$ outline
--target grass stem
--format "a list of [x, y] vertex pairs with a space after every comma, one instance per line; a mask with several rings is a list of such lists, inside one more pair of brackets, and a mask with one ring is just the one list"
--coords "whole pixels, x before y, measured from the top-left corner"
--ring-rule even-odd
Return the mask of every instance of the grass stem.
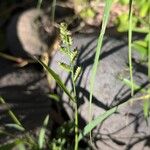
[[[23, 128], [22, 124], [21, 123], [17, 118], [13, 112], [8, 108], [8, 113], [9, 115], [15, 123]], [[2, 104], [6, 104], [3, 98], [1, 97], [0, 96], [0, 101]]]
[[[98, 39], [96, 50], [95, 59], [94, 57], [94, 62], [91, 75], [90, 82], [90, 90], [89, 105], [89, 123], [92, 119], [92, 94], [93, 96], [94, 85], [96, 74], [97, 69], [99, 61], [100, 54], [103, 40], [104, 35], [105, 31], [108, 21], [111, 7], [112, 3], [112, 0], [106, 0], [105, 8], [104, 9], [103, 18], [101, 31], [99, 36]], [[91, 135], [91, 131], [90, 133], [90, 140], [92, 144]]]
[[75, 95], [73, 95], [75, 103], [75, 108], [74, 106], [75, 111], [74, 116], [75, 114], [75, 143], [74, 150], [78, 150], [78, 107], [76, 95], [76, 88], [74, 80], [74, 66], [72, 66], [71, 76], [73, 87], [73, 94]]
[[148, 1], [149, 3], [149, 12], [148, 19], [149, 29], [148, 38], [149, 36], [148, 41], [148, 77], [150, 82], [150, 0]]
[[128, 37], [128, 52], [129, 66], [130, 73], [131, 87], [131, 96], [135, 95], [134, 94], [134, 89], [133, 84], [134, 86], [133, 81], [133, 73], [132, 58], [132, 0], [130, 0], [129, 16], [129, 22]]

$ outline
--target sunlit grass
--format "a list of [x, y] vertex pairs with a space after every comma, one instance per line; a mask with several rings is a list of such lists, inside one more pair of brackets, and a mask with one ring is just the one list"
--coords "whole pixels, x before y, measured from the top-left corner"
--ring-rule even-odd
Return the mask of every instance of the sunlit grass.
[[[100, 55], [103, 42], [104, 35], [108, 21], [111, 7], [113, 1], [111, 0], [106, 0], [105, 5], [104, 11], [103, 14], [102, 26], [101, 28], [100, 35], [99, 35], [97, 44], [95, 58], [94, 57], [94, 62], [91, 74], [90, 81], [90, 90], [89, 105], [89, 122], [91, 122], [92, 116], [92, 99], [94, 87], [94, 85], [96, 74], [99, 61], [99, 59]], [[91, 138], [91, 133], [90, 136]]]
[[132, 12], [133, 14], [132, 10], [133, 12], [132, 7], [132, 0], [130, 0], [129, 9], [129, 22], [128, 37], [128, 50], [129, 64], [130, 75], [131, 85], [131, 96], [135, 95], [134, 94], [133, 79], [133, 73], [132, 58], [132, 14], [133, 16]]
[[[92, 98], [94, 89], [94, 85], [98, 64], [100, 63], [99, 59], [103, 42], [103, 40], [105, 32], [109, 17], [111, 7], [113, 0], [106, 0], [105, 5], [103, 17], [102, 26], [98, 39], [95, 56], [94, 62], [91, 74], [90, 83], [90, 87], [89, 108], [89, 123], [85, 126], [81, 132], [79, 132], [78, 119], [78, 111], [76, 90], [76, 86], [75, 84], [76, 80], [75, 76], [76, 76], [75, 70], [73, 64], [70, 66], [72, 70], [71, 71], [71, 79], [73, 84], [73, 88], [72, 91], [74, 92], [70, 92], [65, 85], [58, 74], [55, 73], [55, 70], [53, 70], [46, 65], [41, 61], [37, 61], [50, 73], [57, 83], [68, 96], [71, 101], [74, 105], [74, 109], [75, 109], [74, 113], [75, 135], [74, 139], [75, 143], [74, 148], [76, 150], [80, 149], [79, 148], [78, 142], [84, 138], [84, 136], [90, 133], [90, 138], [92, 139], [91, 137], [91, 133], [94, 128], [98, 125], [99, 125], [106, 119], [112, 115], [121, 107], [126, 105], [130, 101], [134, 102], [135, 101], [144, 100], [143, 108], [144, 112], [144, 116], [147, 117], [149, 114], [149, 104], [150, 96], [149, 92], [145, 89], [141, 89], [140, 92], [144, 95], [136, 98], [132, 98], [125, 102], [115, 107], [114, 107], [107, 111], [102, 114], [99, 114], [99, 116], [92, 120]], [[141, 87], [135, 84], [133, 80], [133, 75], [132, 54], [132, 31], [147, 32], [147, 29], [145, 30], [137, 28], [133, 29], [132, 18], [133, 14], [132, 5], [132, 0], [130, 0], [129, 15], [129, 20], [128, 41], [128, 56], [129, 64], [130, 76], [130, 80], [126, 79], [122, 80], [124, 84], [131, 88], [131, 96], [135, 95], [134, 94], [134, 91], [139, 90]], [[49, 118], [48, 114], [45, 119], [42, 127], [39, 133], [39, 138], [38, 136], [36, 143], [33, 138], [29, 135], [25, 136], [26, 139], [22, 139], [22, 141], [17, 139], [9, 145], [5, 145], [1, 148], [6, 148], [10, 146], [19, 145], [20, 143], [20, 149], [24, 149], [24, 141], [30, 141], [29, 144], [32, 147], [36, 147], [33, 149], [43, 149], [45, 146], [46, 148], [45, 137], [46, 132], [45, 128], [48, 124]], [[12, 111], [8, 108], [8, 113], [9, 115], [12, 119], [15, 124], [9, 124], [6, 126], [10, 127], [15, 128], [21, 131], [25, 131], [24, 127], [23, 126], [19, 120]], [[150, 80], [150, 12], [149, 15], [149, 22], [148, 55], [148, 72], [149, 82]], [[55, 16], [55, 14], [56, 0], [53, 0], [52, 7], [52, 22], [54, 22]], [[18, 60], [14, 57], [10, 57], [7, 55], [2, 54], [4, 53], [0, 53], [1, 56], [14, 61]], [[38, 0], [37, 8], [40, 9], [42, 4], [42, 0]], [[59, 98], [54, 95], [49, 95], [58, 102]], [[6, 105], [5, 100], [1, 97], [0, 96], [0, 101], [1, 103]], [[68, 70], [67, 66], [63, 66], [67, 68]], [[61, 63], [61, 65], [65, 65], [63, 64]], [[92, 140], [91, 141], [92, 144]]]

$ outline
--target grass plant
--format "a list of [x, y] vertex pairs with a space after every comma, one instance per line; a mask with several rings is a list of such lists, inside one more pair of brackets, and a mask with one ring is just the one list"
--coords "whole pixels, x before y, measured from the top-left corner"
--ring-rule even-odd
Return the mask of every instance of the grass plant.
[[[94, 61], [94, 62], [91, 75], [90, 82], [90, 90], [89, 105], [89, 123], [91, 122], [92, 116], [92, 99], [94, 87], [94, 85], [96, 74], [97, 68], [99, 61], [100, 54], [103, 42], [103, 40], [105, 32], [109, 17], [111, 6], [113, 1], [111, 0], [106, 0], [104, 11], [103, 16], [102, 25], [99, 37], [98, 36], [98, 40], [96, 50]], [[90, 139], [91, 137], [91, 132], [90, 134]], [[90, 141], [92, 142], [91, 139]]]
[[129, 7], [129, 23], [128, 38], [128, 46], [129, 48], [128, 52], [129, 64], [130, 75], [131, 85], [131, 95], [132, 97], [134, 93], [133, 80], [133, 73], [132, 58], [132, 12], [133, 14], [132, 10], [133, 12], [132, 7], [132, 0], [130, 0]]
[[[61, 43], [60, 52], [68, 58], [69, 63], [63, 62], [59, 62], [60, 67], [64, 70], [70, 74], [70, 78], [72, 85], [71, 91], [64, 83], [60, 76], [53, 70], [48, 66], [41, 61], [36, 59], [46, 70], [49, 74], [49, 75], [53, 77], [56, 82], [63, 91], [69, 98], [73, 106], [74, 110], [74, 118], [73, 122], [74, 134], [74, 150], [79, 150], [79, 143], [86, 135], [90, 134], [90, 140], [92, 145], [92, 138], [91, 134], [93, 129], [98, 125], [102, 124], [104, 120], [111, 116], [122, 107], [126, 106], [131, 100], [132, 102], [139, 101], [143, 101], [143, 112], [146, 119], [150, 114], [150, 89], [143, 89], [135, 83], [134, 84], [133, 77], [132, 52], [133, 45], [137, 47], [137, 45], [132, 44], [132, 31], [145, 32], [149, 34], [147, 39], [148, 47], [146, 51], [143, 47], [144, 54], [147, 54], [148, 65], [148, 77], [150, 80], [150, 6], [148, 10], [149, 12], [149, 31], [147, 28], [143, 29], [140, 29], [136, 27], [133, 28], [133, 10], [132, 8], [134, 0], [129, 0], [128, 29], [128, 55], [130, 75], [130, 80], [126, 79], [121, 79], [124, 84], [131, 88], [131, 97], [128, 101], [124, 102], [123, 103], [108, 110], [102, 114], [92, 120], [92, 99], [96, 74], [100, 56], [106, 27], [108, 23], [111, 7], [113, 3], [113, 0], [105, 0], [105, 6], [103, 16], [102, 25], [98, 39], [95, 55], [93, 67], [91, 72], [90, 83], [89, 111], [89, 121], [85, 127], [80, 132], [78, 122], [78, 104], [77, 106], [78, 98], [76, 92], [76, 84], [82, 70], [81, 66], [76, 66], [76, 59], [78, 55], [78, 49], [72, 49], [73, 39], [72, 41], [70, 30], [69, 32], [67, 26], [64, 22], [60, 26], [60, 35]], [[46, 129], [51, 116], [47, 115], [44, 121], [40, 131], [39, 136], [35, 138], [31, 136], [31, 134], [27, 132], [21, 139], [15, 138], [13, 141], [0, 146], [0, 149], [5, 149], [9, 150], [17, 146], [20, 150], [24, 150], [26, 146], [32, 149], [36, 150], [43, 149], [47, 147], [45, 137], [46, 139]], [[14, 123], [10, 124], [6, 124], [6, 126], [11, 128], [16, 129], [21, 132], [25, 132], [26, 130], [22, 124], [16, 116], [8, 106], [8, 113]], [[64, 148], [65, 143], [67, 143], [66, 139], [61, 137], [61, 138], [50, 141], [49, 147], [51, 148], [60, 150]], [[56, 0], [53, 0], [52, 7], [52, 20], [54, 23], [55, 14]], [[0, 56], [5, 57], [10, 60], [17, 61], [17, 58], [13, 57], [0, 53]], [[138, 90], [143, 94], [139, 97], [132, 97], [134, 95], [134, 91]], [[0, 96], [0, 103], [3, 105], [7, 105], [3, 98]], [[42, 4], [42, 0], [38, 0], [37, 7], [39, 10]], [[0, 134], [4, 134], [9, 135], [13, 137], [9, 132], [8, 134], [5, 130], [1, 130]], [[58, 96], [50, 95], [54, 99], [58, 100]], [[64, 132], [65, 128], [63, 125], [62, 129]], [[150, 0], [148, 0], [148, 1], [150, 5]], [[59, 142], [60, 146], [57, 146]]]
[[68, 96], [70, 99], [71, 100], [72, 100], [75, 112], [74, 111], [75, 119], [75, 127], [74, 125], [75, 131], [75, 143], [74, 150], [78, 150], [78, 133], [79, 135], [78, 126], [78, 108], [77, 104], [76, 87], [76, 83], [77, 79], [79, 76], [81, 72], [81, 67], [75, 66], [75, 62], [78, 53], [76, 49], [71, 50], [72, 42], [73, 42], [71, 36], [70, 32], [67, 29], [67, 25], [64, 23], [63, 22], [60, 26], [60, 36], [62, 44], [60, 50], [63, 54], [67, 56], [67, 59], [69, 59], [69, 64], [67, 64], [64, 62], [59, 62], [60, 67], [61, 67], [65, 70], [71, 74], [71, 80], [73, 87], [72, 91], [70, 92], [65, 85], [62, 80], [59, 76], [59, 75], [55, 73], [52, 69], [47, 66], [41, 61], [38, 60], [40, 64], [44, 67], [55, 80], [57, 83], [63, 90]]

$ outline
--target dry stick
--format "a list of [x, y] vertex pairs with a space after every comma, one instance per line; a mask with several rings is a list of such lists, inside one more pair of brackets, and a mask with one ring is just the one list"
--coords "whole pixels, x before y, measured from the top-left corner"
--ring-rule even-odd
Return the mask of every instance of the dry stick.
[[0, 57], [2, 57], [9, 60], [14, 61], [18, 63], [20, 63], [24, 60], [23, 59], [13, 56], [0, 52]]
[[32, 60], [27, 59], [29, 60], [26, 59], [23, 59], [19, 57], [17, 57], [10, 55], [0, 52], [0, 57], [1, 57], [8, 60], [13, 61], [20, 64], [25, 64], [23, 66], [29, 63], [33, 63], [36, 61]]

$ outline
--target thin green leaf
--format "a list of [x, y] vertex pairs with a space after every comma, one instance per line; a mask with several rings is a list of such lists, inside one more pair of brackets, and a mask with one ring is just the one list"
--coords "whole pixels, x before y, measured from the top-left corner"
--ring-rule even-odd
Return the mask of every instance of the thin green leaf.
[[[129, 103], [131, 101], [136, 101], [145, 99], [145, 101], [149, 101], [148, 98], [149, 100], [149, 95], [144, 96], [139, 98], [134, 98], [134, 99], [132, 98], [126, 101], [121, 104], [119, 104], [119, 105], [112, 108], [100, 115], [86, 125], [82, 131], [79, 135], [79, 141], [83, 139], [85, 135], [86, 135], [92, 131], [92, 129], [93, 129], [98, 125], [99, 125], [105, 120], [112, 115], [118, 110], [122, 107]], [[126, 80], [128, 84], [129, 85], [131, 86], [130, 80]], [[136, 84], [135, 87], [137, 89], [139, 88]], [[145, 93], [147, 91], [143, 90], [141, 91]]]
[[[17, 118], [13, 112], [8, 108], [8, 113], [12, 119], [15, 123], [23, 128], [22, 124], [21, 123]], [[0, 101], [2, 104], [6, 104], [3, 98], [1, 97], [0, 96]], [[24, 130], [25, 130], [25, 129], [24, 128]]]
[[[148, 2], [149, 6], [149, 10], [147, 11], [149, 11], [148, 16], [148, 22], [149, 28], [149, 32], [146, 38], [144, 39], [147, 40], [148, 44], [148, 78], [150, 82], [150, 0]], [[150, 98], [148, 101], [144, 103], [143, 110], [144, 108], [144, 113], [145, 117], [148, 117], [150, 114]], [[149, 93], [150, 89], [150, 87], [148, 90]]]
[[134, 44], [140, 45], [141, 46], [147, 48], [148, 44], [146, 40], [136, 40], [138, 41], [134, 41]]
[[149, 31], [150, 30], [146, 27], [142, 28], [138, 27], [134, 27], [132, 31], [140, 33], [148, 33]]
[[148, 51], [146, 50], [148, 49], [140, 45], [135, 42], [132, 44], [132, 48], [133, 48], [139, 53], [142, 60], [147, 57]]
[[[145, 41], [149, 42], [150, 36], [150, 30], [149, 33], [146, 35], [145, 40]], [[148, 42], [148, 44], [149, 44], [149, 43]]]
[[134, 83], [133, 78], [133, 72], [132, 57], [132, 26], [133, 28], [132, 19], [132, 14], [133, 16], [132, 9], [132, 0], [130, 0], [129, 3], [129, 22], [128, 37], [128, 52], [129, 66], [130, 73], [131, 87], [131, 96], [135, 95], [134, 94], [134, 88], [133, 85], [134, 87], [133, 83], [134, 85], [133, 81]]
[[58, 74], [57, 74], [50, 68], [41, 61], [35, 58], [44, 68], [48, 71], [55, 80], [58, 85], [60, 86], [69, 97], [73, 102], [74, 100], [74, 99], [64, 84]]
[[133, 83], [129, 80], [125, 78], [123, 78], [122, 81], [123, 83], [127, 85], [127, 86], [131, 88], [133, 85], [134, 91], [139, 90], [144, 93], [146, 93], [146, 90], [145, 89], [141, 89], [141, 87], [134, 83], [132, 84]]
[[49, 119], [49, 115], [47, 115], [44, 121], [43, 126], [40, 131], [39, 135], [38, 144], [40, 149], [42, 149], [44, 147], [45, 137], [46, 128], [48, 124]]
[[86, 135], [92, 131], [92, 129], [93, 129], [98, 125], [100, 125], [103, 121], [116, 112], [117, 108], [118, 107], [115, 107], [107, 111], [101, 115], [100, 115], [93, 120], [85, 126], [83, 130], [79, 135], [79, 141]]
[[21, 126], [17, 124], [6, 124], [5, 126], [7, 127], [16, 129], [20, 131], [25, 131], [25, 129]]
[[147, 118], [148, 118], [150, 110], [150, 99], [146, 100], [144, 100], [143, 109], [144, 113], [144, 117]]
[[58, 95], [54, 94], [48, 94], [48, 97], [58, 102], [59, 100], [60, 102], [60, 99]]
[[[150, 9], [149, 7], [148, 19], [149, 31], [147, 36], [146, 39], [148, 43], [148, 77], [150, 82]], [[148, 2], [150, 8], [150, 0]]]
[[96, 75], [97, 67], [98, 67], [98, 63], [99, 59], [102, 46], [103, 39], [106, 28], [108, 21], [111, 7], [112, 3], [112, 0], [106, 0], [105, 8], [104, 9], [103, 18], [101, 31], [99, 36], [97, 44], [95, 57], [94, 62], [93, 69], [92, 67], [92, 72], [90, 80], [90, 93], [89, 102], [90, 100], [89, 109], [89, 121], [91, 121], [92, 111], [91, 109], [93, 108], [91, 108], [92, 104], [91, 106], [92, 102], [92, 97], [94, 88], [94, 84]]

